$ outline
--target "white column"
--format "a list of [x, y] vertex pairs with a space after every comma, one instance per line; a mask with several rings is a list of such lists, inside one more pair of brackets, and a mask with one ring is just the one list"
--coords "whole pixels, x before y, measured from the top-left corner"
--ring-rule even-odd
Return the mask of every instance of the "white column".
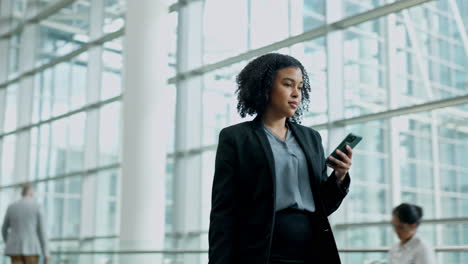
[[[343, 36], [342, 31], [331, 31], [326, 36], [327, 71], [327, 92], [328, 114], [328, 121], [330, 125], [334, 121], [339, 120], [344, 118], [344, 83], [343, 50]], [[326, 17], [325, 19], [327, 24], [335, 22], [341, 19], [342, 15], [342, 0], [330, 0], [326, 2], [325, 13]], [[329, 126], [328, 131], [328, 145], [325, 149], [325, 155], [328, 155], [341, 141], [344, 137], [345, 132], [343, 127], [333, 127]], [[347, 221], [348, 217], [348, 206], [342, 206], [330, 219], [332, 226], [335, 219], [339, 219]], [[347, 237], [343, 240], [347, 243], [351, 239], [347, 238], [350, 231], [346, 230], [344, 236]], [[344, 255], [346, 261], [349, 255]], [[329, 167], [328, 174], [332, 171]], [[339, 245], [345, 247], [350, 245]]]
[[[327, 33], [326, 38], [327, 66], [327, 86], [328, 113], [329, 125], [333, 122], [344, 118], [344, 79], [343, 56], [343, 36], [342, 31], [335, 31]], [[338, 21], [342, 15], [342, 5], [341, 0], [326, 1], [326, 23], [332, 23]], [[329, 127], [328, 132], [328, 145], [325, 151], [325, 155], [328, 155], [341, 141], [344, 137], [345, 132], [343, 127]], [[346, 219], [347, 208], [343, 208], [337, 213], [344, 214], [344, 219]], [[328, 173], [332, 172], [329, 168]]]
[[[87, 175], [82, 178], [81, 209], [80, 232], [80, 238], [92, 237], [96, 237], [96, 214], [99, 197], [98, 199], [97, 181], [98, 173], [91, 175]], [[97, 167], [99, 158], [98, 150], [99, 142], [99, 109], [93, 109], [86, 112], [86, 118], [84, 154], [84, 169], [93, 169]], [[87, 77], [86, 104], [96, 103], [99, 99], [101, 87], [102, 59], [102, 46], [98, 45], [89, 49]], [[89, 34], [91, 40], [98, 38], [102, 35], [102, 29], [104, 9], [104, 0], [95, 0], [91, 2], [92, 7], [90, 14], [90, 30]], [[90, 255], [80, 255], [79, 263], [95, 263], [98, 257]], [[80, 245], [80, 250], [100, 250], [94, 247], [94, 239], [89, 242], [85, 242]]]
[[[9, 39], [2, 38], [4, 39], [0, 39], [0, 65], [2, 65], [0, 68], [0, 84], [4, 83], [7, 79], [9, 60], [9, 56], [8, 49]], [[8, 31], [9, 25], [9, 19], [11, 7], [10, 8], [11, 0], [0, 0], [1, 4], [0, 13], [0, 33]], [[0, 133], [4, 132], [3, 131], [4, 120], [6, 100], [6, 88], [0, 88]], [[1, 151], [2, 147], [1, 146], [1, 138], [0, 141], [0, 167], [1, 165]]]
[[[344, 118], [344, 79], [343, 56], [343, 36], [342, 31], [334, 31], [329, 33], [326, 35], [327, 61], [327, 74], [328, 92], [327, 96], [328, 102], [328, 114], [329, 122], [335, 121]], [[330, 1], [327, 1], [326, 14], [326, 19], [327, 23], [333, 23], [340, 19], [342, 15], [342, 7], [341, 0], [334, 0]], [[344, 134], [344, 128], [329, 128], [328, 143], [328, 152], [332, 151], [343, 138]]]
[[[5, 82], [7, 80], [8, 62], [9, 58], [8, 53], [8, 43], [9, 39], [0, 39], [0, 65], [2, 65], [0, 68], [0, 84]], [[0, 0], [1, 4], [0, 13], [0, 32], [6, 32], [9, 27], [9, 22], [8, 18], [10, 14], [11, 6], [10, 8], [11, 0]], [[5, 115], [6, 95], [6, 88], [0, 88], [0, 134], [4, 133], [3, 132], [4, 120]], [[3, 147], [3, 138], [0, 138], [0, 182], [2, 182], [2, 177], [1, 173], [2, 169], [2, 163], [3, 155], [2, 157]], [[9, 199], [4, 199], [3, 200], [4, 196], [0, 195], [0, 209], [3, 209], [2, 212], [5, 210]]]
[[[34, 89], [34, 75], [30, 75], [22, 78], [19, 82], [19, 87], [17, 91], [17, 127], [19, 128], [30, 124], [31, 121]], [[19, 70], [21, 73], [29, 70], [34, 67], [36, 56], [36, 50], [38, 32], [38, 28], [37, 24], [27, 24], [21, 33], [19, 65]], [[32, 178], [29, 174], [30, 160], [30, 130], [18, 133], [15, 156], [15, 182], [21, 182], [26, 181]]]
[[[395, 118], [390, 118], [387, 123], [389, 126], [389, 133], [386, 142], [389, 152], [389, 159], [388, 163], [389, 165], [390, 187], [391, 192], [389, 196], [390, 208], [401, 203], [401, 188], [400, 157], [399, 153], [400, 149], [400, 141], [399, 139], [401, 123], [401, 119]], [[396, 35], [395, 34], [396, 18], [395, 14], [390, 14], [386, 19], [386, 34], [385, 38], [387, 41], [385, 42], [386, 46], [386, 56], [387, 70], [386, 79], [388, 98], [387, 103], [390, 109], [397, 108], [398, 106], [399, 89], [396, 85], [396, 76], [395, 71], [397, 66], [395, 61], [396, 53], [396, 48], [392, 39], [395, 39]]]
[[[168, 25], [168, 4], [166, 0], [142, 0], [140, 1], [128, 1], [127, 5], [126, 34], [124, 44], [124, 87], [123, 110], [123, 127], [121, 211], [120, 240], [121, 249], [137, 249], [141, 250], [162, 249], [164, 240], [165, 212], [165, 186], [166, 153], [168, 138], [168, 118], [167, 111], [170, 107], [166, 98], [168, 71], [168, 58], [170, 33]], [[162, 263], [158, 258], [132, 258], [130, 260], [122, 258], [122, 263]]]
[[[431, 127], [431, 146], [433, 165], [433, 175], [434, 193], [433, 197], [434, 201], [434, 216], [431, 218], [443, 218], [444, 216], [442, 208], [442, 187], [440, 169], [440, 159], [439, 136], [438, 128], [439, 126], [439, 116], [435, 111], [431, 111], [430, 115], [431, 121], [430, 123]], [[435, 225], [436, 235], [436, 242], [442, 241], [444, 236], [444, 225]]]
[[[177, 234], [176, 249], [201, 249], [202, 211], [202, 183], [203, 185], [201, 154], [193, 154], [189, 155], [177, 155], [175, 160], [174, 177], [174, 186], [173, 231]], [[175, 134], [175, 153], [186, 153], [191, 149], [200, 148], [202, 143], [202, 106], [202, 75], [177, 81], [176, 125]], [[203, 1], [194, 1], [179, 9], [178, 24], [177, 73], [187, 72], [202, 65], [202, 38], [203, 27], [202, 23]], [[200, 256], [195, 254], [187, 254], [177, 258], [182, 263], [202, 263]]]

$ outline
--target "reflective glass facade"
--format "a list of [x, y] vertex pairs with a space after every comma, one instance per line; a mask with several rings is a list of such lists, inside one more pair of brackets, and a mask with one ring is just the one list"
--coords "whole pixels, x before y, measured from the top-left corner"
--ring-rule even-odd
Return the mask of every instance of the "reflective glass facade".
[[[266, 52], [277, 52], [292, 55], [301, 61], [309, 73], [312, 88], [310, 111], [304, 116], [303, 124], [318, 130], [322, 136], [326, 154], [350, 131], [365, 137], [355, 151], [350, 193], [331, 220], [339, 249], [376, 249], [388, 247], [398, 241], [389, 224], [392, 208], [402, 202], [416, 203], [424, 208], [424, 218], [429, 220], [446, 219], [443, 223], [423, 223], [418, 232], [434, 247], [468, 246], [468, 224], [457, 219], [468, 218], [468, 2], [460, 0], [419, 1], [401, 0], [331, 0], [239, 0], [202, 0], [176, 4], [174, 0], [169, 10], [171, 37], [162, 41], [170, 41], [168, 88], [173, 107], [166, 112], [174, 121], [167, 125], [171, 135], [167, 150], [165, 184], [165, 250], [200, 250], [199, 254], [164, 254], [164, 263], [206, 263], [207, 236], [215, 153], [219, 133], [221, 128], [253, 118], [240, 119], [236, 109], [235, 77], [248, 61]], [[122, 154], [122, 117], [123, 105], [125, 69], [124, 67], [126, 0], [71, 1], [57, 0], [0, 0], [0, 177], [0, 216], [4, 215], [7, 205], [19, 197], [18, 188], [21, 183], [33, 181], [37, 190], [37, 198], [45, 208], [54, 263], [67, 258], [68, 263], [118, 263], [118, 254], [59, 255], [59, 251], [86, 250], [118, 250], [120, 204]], [[341, 252], [343, 263], [379, 263], [386, 258], [386, 252]], [[468, 253], [439, 250], [437, 254], [439, 263], [459, 264], [468, 262]], [[176, 133], [179, 125], [201, 134], [199, 138], [184, 138], [184, 133]], [[188, 171], [195, 184], [186, 190], [181, 180]], [[28, 18], [47, 13], [38, 23], [25, 22]], [[178, 53], [193, 56], [197, 62], [192, 63], [178, 57]], [[195, 219], [191, 225], [179, 220], [181, 216]], [[191, 47], [190, 43], [201, 43], [199, 50]]]

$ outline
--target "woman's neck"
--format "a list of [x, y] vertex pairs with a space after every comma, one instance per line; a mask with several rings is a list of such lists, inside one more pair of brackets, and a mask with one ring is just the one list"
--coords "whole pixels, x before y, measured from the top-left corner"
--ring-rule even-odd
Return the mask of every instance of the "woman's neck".
[[274, 130], [281, 131], [285, 129], [286, 129], [286, 117], [280, 117], [276, 116], [271, 113], [265, 112], [262, 117], [262, 120], [266, 127], [267, 127]]

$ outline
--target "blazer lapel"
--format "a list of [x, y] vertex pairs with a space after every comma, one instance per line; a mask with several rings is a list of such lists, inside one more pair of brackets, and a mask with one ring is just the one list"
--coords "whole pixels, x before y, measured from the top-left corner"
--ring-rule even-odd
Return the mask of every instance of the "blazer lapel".
[[316, 161], [318, 155], [313, 149], [312, 143], [307, 140], [308, 139], [302, 129], [294, 124], [288, 121], [289, 127], [293, 133], [297, 142], [298, 142], [302, 149], [309, 165], [309, 175], [311, 175], [311, 180], [315, 183], [313, 187], [318, 186], [315, 184], [319, 183], [320, 176], [321, 172], [321, 168], [319, 166]]
[[266, 157], [271, 174], [273, 182], [273, 187], [274, 193], [276, 189], [275, 182], [275, 169], [273, 153], [267, 137], [265, 132], [263, 129], [263, 124], [259, 116], [256, 116], [252, 123], [253, 125], [254, 132], [258, 139], [261, 144], [264, 153]]

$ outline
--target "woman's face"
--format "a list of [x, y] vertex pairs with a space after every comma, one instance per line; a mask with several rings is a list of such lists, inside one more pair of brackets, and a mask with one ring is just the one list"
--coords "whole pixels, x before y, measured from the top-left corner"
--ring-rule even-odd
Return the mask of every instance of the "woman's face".
[[409, 224], [401, 222], [399, 218], [398, 217], [394, 215], [392, 220], [392, 224], [395, 232], [400, 240], [402, 241], [406, 241], [410, 239], [416, 232], [417, 226], [417, 224]]
[[287, 117], [293, 116], [300, 105], [302, 99], [302, 95], [301, 90], [303, 86], [302, 72], [301, 72], [300, 68], [294, 67], [288, 67], [278, 71], [275, 77], [267, 108], [267, 112], [268, 111], [276, 115], [276, 116]]

